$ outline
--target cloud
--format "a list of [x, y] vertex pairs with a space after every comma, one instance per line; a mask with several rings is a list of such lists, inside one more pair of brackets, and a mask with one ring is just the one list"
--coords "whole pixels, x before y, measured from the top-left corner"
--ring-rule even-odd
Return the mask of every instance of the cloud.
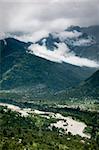
[[14, 0], [14, 3], [13, 0], [0, 0], [0, 31], [4, 32], [5, 33], [12, 32], [10, 33], [23, 32], [25, 37], [25, 35], [28, 35], [33, 34], [35, 37], [37, 32], [37, 35], [39, 31], [44, 31], [49, 33], [50, 32], [54, 32], [59, 31], [64, 29], [68, 26], [73, 25], [87, 26], [92, 25], [99, 24], [99, 14], [99, 9], [98, 0], [51, 0]]
[[[12, 37], [15, 37], [13, 38], [20, 40], [18, 41], [31, 42], [35, 42], [39, 40], [43, 37], [47, 37], [48, 36], [48, 32], [44, 30], [42, 30], [40, 31], [34, 32], [33, 34], [31, 33], [20, 35], [12, 35]], [[11, 35], [10, 34], [10, 36], [11, 36]]]
[[59, 38], [61, 42], [62, 41], [63, 41], [67, 39], [68, 38], [76, 38], [82, 35], [82, 33], [81, 32], [77, 32], [76, 30], [72, 31], [64, 31], [56, 33], [54, 33], [52, 34], [54, 38]]
[[94, 43], [95, 42], [91, 40], [93, 39], [79, 39], [79, 40], [74, 42], [73, 45], [76, 46], [86, 46], [90, 45]]
[[[90, 67], [97, 67], [95, 68], [99, 67], [99, 64], [96, 62], [92, 60], [86, 59], [88, 58], [83, 58], [76, 56], [74, 52], [71, 52], [69, 48], [63, 43], [57, 44], [56, 42], [56, 44], [58, 48], [55, 48], [54, 51], [52, 51], [46, 48], [45, 44], [44, 43], [41, 47], [39, 44], [33, 44], [28, 48], [29, 52], [30, 53], [42, 58], [46, 59], [53, 62], [61, 63], [63, 62], [78, 66], [83, 67], [81, 66]], [[44, 39], [43, 44], [45, 41]]]
[[0, 32], [0, 40], [5, 39], [7, 36], [4, 32]]
[[[36, 42], [42, 38], [42, 37], [45, 38], [43, 37], [48, 37], [48, 32], [44, 30], [40, 30], [42, 31], [34, 32], [33, 34], [29, 33], [30, 34], [13, 35], [11, 36], [21, 41], [28, 42]], [[57, 32], [53, 32], [51, 33], [54, 39], [55, 37], [55, 39], [58, 38], [59, 38], [61, 42], [62, 42], [68, 38], [73, 39], [71, 38], [76, 38], [82, 35], [82, 33], [80, 32], [78, 32], [74, 30], [75, 31], [62, 31], [58, 32], [60, 31]], [[86, 41], [84, 42], [84, 41], [81, 42], [83, 42], [85, 43], [86, 42], [88, 42]], [[81, 43], [76, 43], [79, 44]]]

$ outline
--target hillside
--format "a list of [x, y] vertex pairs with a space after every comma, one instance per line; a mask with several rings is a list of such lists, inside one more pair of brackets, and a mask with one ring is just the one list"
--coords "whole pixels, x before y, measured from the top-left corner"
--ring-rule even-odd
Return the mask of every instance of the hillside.
[[99, 70], [97, 71], [90, 77], [86, 80], [85, 81], [81, 86], [81, 89], [80, 89], [84, 95], [88, 96], [99, 97]]
[[90, 59], [94, 59], [98, 61], [99, 61], [99, 26], [97, 25], [98, 26], [83, 27], [74, 27], [76, 26], [71, 27], [71, 30], [75, 30], [74, 29], [78, 30], [78, 31], [83, 33], [82, 37], [81, 38], [89, 39], [87, 38], [91, 37], [92, 38], [94, 42], [88, 45], [83, 46], [85, 45], [80, 46], [78, 45], [77, 47], [77, 45], [73, 47], [73, 49], [77, 55], [82, 56], [80, 57], [85, 57]]
[[59, 99], [75, 98], [82, 98], [86, 97], [99, 99], [99, 70], [97, 71], [91, 76], [83, 82], [77, 87], [76, 88], [72, 88], [64, 92], [64, 91], [60, 93], [58, 93], [56, 97], [57, 97], [57, 99], [61, 98]]
[[27, 47], [31, 44], [29, 43], [24, 43], [12, 38], [8, 38], [4, 40], [1, 40], [1, 79], [0, 84], [1, 90], [7, 90], [19, 92], [23, 93], [27, 93], [27, 95], [32, 95], [32, 97], [39, 97], [44, 98], [49, 92], [49, 94], [65, 89], [69, 87], [75, 86], [88, 77], [96, 69], [92, 68], [80, 67], [75, 66], [65, 63], [55, 63], [38, 57], [34, 55], [32, 55], [27, 52]]

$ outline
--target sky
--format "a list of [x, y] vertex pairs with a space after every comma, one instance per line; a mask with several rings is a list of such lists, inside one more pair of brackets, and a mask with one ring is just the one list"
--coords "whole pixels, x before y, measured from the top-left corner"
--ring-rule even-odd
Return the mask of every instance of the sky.
[[0, 0], [0, 38], [6, 37], [10, 34], [14, 34], [14, 37], [18, 38], [19, 37], [25, 41], [30, 41], [34, 42], [38, 40], [43, 37], [47, 36], [49, 32], [61, 32], [69, 26], [71, 25], [88, 26], [95, 25], [99, 25], [99, 0]]
[[45, 35], [49, 32], [62, 30], [66, 28], [67, 26], [71, 25], [75, 25], [86, 26], [95, 25], [99, 24], [99, 0], [0, 0], [0, 32], [18, 32], [29, 33], [33, 33], [35, 37], [39, 35], [39, 32]]

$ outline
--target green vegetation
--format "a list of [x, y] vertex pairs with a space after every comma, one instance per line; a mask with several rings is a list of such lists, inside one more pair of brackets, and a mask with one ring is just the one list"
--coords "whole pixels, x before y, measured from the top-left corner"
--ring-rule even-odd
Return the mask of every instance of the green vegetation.
[[[97, 119], [98, 115], [95, 115], [93, 119], [92, 130], [93, 131], [94, 129], [91, 139], [88, 139], [82, 138], [79, 136], [78, 135], [74, 136], [69, 133], [65, 135], [60, 133], [58, 129], [54, 127], [51, 130], [48, 128], [50, 123], [55, 121], [55, 120], [43, 118], [37, 115], [31, 115], [28, 117], [22, 117], [19, 113], [13, 112], [5, 107], [1, 107], [0, 105], [0, 149], [3, 150], [25, 150], [23, 149], [32, 150], [98, 150], [99, 142], [99, 129], [97, 126], [99, 122], [98, 123], [99, 120]], [[95, 123], [95, 127], [94, 125]]]
[[76, 98], [81, 99], [81, 97], [83, 101], [84, 98], [87, 99], [85, 98], [90, 99], [95, 99], [99, 100], [99, 70], [97, 70], [94, 74], [84, 81], [78, 86], [75, 88], [71, 88], [67, 90], [60, 93], [57, 93], [56, 98], [57, 96], [57, 99], [65, 100], [69, 98]]
[[[60, 64], [61, 63], [55, 63], [30, 54], [26, 52], [28, 50], [28, 46], [32, 43], [24, 43], [12, 38], [8, 38], [6, 39], [7, 45], [5, 45], [3, 40], [0, 40], [0, 50], [1, 54], [0, 71], [0, 87], [3, 91], [4, 90], [12, 92], [10, 93], [15, 92], [15, 96], [17, 92], [21, 99], [25, 99], [28, 97], [32, 99], [45, 99], [43, 98], [49, 99], [53, 94], [54, 93], [59, 91], [64, 90], [69, 87], [75, 86], [88, 77], [96, 70], [92, 69], [83, 67], [83, 68], [64, 63]], [[50, 42], [49, 45], [51, 44]]]
[[[27, 117], [22, 117], [21, 114], [15, 112], [10, 110], [5, 107], [0, 106], [0, 150], [98, 150], [99, 148], [99, 70], [93, 69], [95, 68], [80, 67], [65, 63], [55, 63], [35, 56], [28, 53], [27, 50], [31, 43], [24, 43], [12, 38], [5, 39], [6, 43], [2, 40], [0, 40], [0, 51], [1, 57], [0, 68], [0, 102], [16, 105], [22, 108], [29, 108], [52, 112], [61, 114], [64, 116], [72, 116], [73, 119], [78, 120], [84, 122], [87, 126], [84, 131], [86, 133], [90, 133], [91, 137], [90, 139], [83, 138], [78, 135], [74, 136], [71, 133], [65, 134], [58, 129], [59, 128], [52, 127], [52, 129], [49, 128], [50, 124], [56, 122], [57, 120], [50, 117], [50, 119], [44, 118], [39, 115], [31, 114]], [[96, 43], [90, 46], [86, 46], [86, 52], [83, 46], [77, 47], [70, 45], [67, 39], [67, 44], [70, 49], [75, 52], [78, 56], [87, 58], [95, 60], [99, 60], [99, 35], [97, 31], [99, 31], [99, 26], [95, 26], [86, 28], [75, 27], [67, 28], [72, 32], [73, 28], [84, 32], [80, 38], [85, 38], [89, 36], [94, 36]], [[55, 42], [60, 42], [59, 39], [55, 39], [50, 33], [46, 41], [46, 47], [52, 50], [55, 46]], [[38, 43], [42, 45], [42, 38]], [[93, 71], [95, 73], [92, 75]], [[66, 105], [66, 107], [62, 106]]]

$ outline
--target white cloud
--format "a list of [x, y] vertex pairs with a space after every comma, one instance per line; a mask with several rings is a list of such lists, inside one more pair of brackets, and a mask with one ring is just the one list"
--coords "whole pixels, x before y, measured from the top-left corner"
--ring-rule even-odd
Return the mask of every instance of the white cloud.
[[48, 32], [44, 30], [40, 30], [42, 31], [34, 32], [33, 34], [29, 33], [30, 34], [24, 34], [19, 36], [13, 35], [15, 36], [11, 36], [14, 37], [16, 39], [21, 40], [19, 41], [30, 42], [35, 42], [39, 40], [43, 37], [47, 37], [48, 36]]
[[[41, 31], [34, 32], [33, 34], [29, 33], [17, 36], [15, 34], [13, 37], [21, 41], [28, 42], [36, 42], [42, 38], [47, 37], [48, 37], [49, 32], [45, 30], [41, 30]], [[53, 32], [51, 33], [53, 37], [53, 38], [57, 38], [61, 39], [59, 40], [62, 41], [62, 42], [68, 38], [72, 38], [70, 39], [75, 38], [76, 38], [80, 36], [81, 35], [83, 34], [81, 32], [73, 31], [59, 31], [57, 32]], [[83, 41], [81, 42], [85, 43], [86, 41], [85, 42]], [[78, 43], [76, 44], [81, 44], [79, 43]]]
[[93, 42], [90, 38], [88, 39], [79, 39], [79, 40], [74, 42], [73, 45], [76, 46], [87, 46], [93, 44], [94, 40]]
[[76, 38], [82, 35], [82, 33], [81, 32], [77, 32], [76, 30], [72, 31], [63, 31], [58, 33], [54, 33], [52, 34], [54, 38], [58, 38], [57, 37], [62, 41], [66, 40], [68, 38]]
[[38, 35], [38, 31], [44, 31], [44, 30], [49, 33], [49, 32], [58, 31], [65, 29], [67, 26], [72, 25], [76, 25], [87, 26], [97, 24], [99, 24], [99, 14], [99, 9], [98, 0], [51, 0], [13, 0], [0, 0], [0, 31], [1, 31], [5, 33], [10, 32], [23, 32], [27, 34], [32, 34], [36, 35], [36, 32]]
[[0, 32], [0, 40], [5, 39], [7, 37], [5, 33], [4, 32]]
[[57, 50], [55, 47], [54, 51], [48, 50], [44, 44], [41, 46], [37, 44], [33, 44], [27, 49], [29, 49], [29, 53], [33, 54], [37, 56], [48, 60], [54, 62], [61, 63], [63, 62], [78, 66], [95, 67], [99, 67], [99, 64], [96, 62], [92, 60], [90, 60], [86, 58], [82, 58], [75, 55], [75, 53], [71, 52], [69, 48], [63, 43], [59, 44], [57, 44], [58, 48]]

